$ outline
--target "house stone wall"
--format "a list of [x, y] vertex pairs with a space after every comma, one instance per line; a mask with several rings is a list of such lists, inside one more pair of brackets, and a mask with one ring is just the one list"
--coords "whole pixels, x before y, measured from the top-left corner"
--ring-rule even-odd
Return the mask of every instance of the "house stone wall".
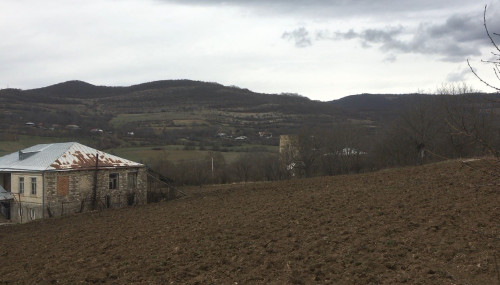
[[[92, 196], [95, 172], [94, 170], [70, 171], [47, 172], [45, 178], [45, 184], [46, 196], [45, 203], [46, 217], [53, 216], [59, 216], [92, 210]], [[147, 200], [147, 176], [145, 167], [139, 168], [127, 168], [105, 169], [99, 169], [97, 173], [97, 189], [96, 193], [97, 203], [96, 207], [99, 209], [106, 208], [117, 208], [129, 205], [130, 197], [133, 196], [133, 205], [146, 204]], [[57, 191], [58, 183], [58, 178], [68, 179], [69, 183], [68, 191], [66, 195], [62, 195]], [[110, 174], [118, 174], [118, 184], [116, 189], [110, 189]], [[132, 175], [137, 172], [137, 184], [135, 188], [128, 185], [128, 175]]]
[[[23, 223], [38, 219], [59, 216], [92, 210], [92, 196], [95, 170], [76, 170], [74, 171], [55, 171], [40, 173], [12, 173], [12, 193], [15, 198], [10, 204], [10, 211], [11, 221], [15, 223]], [[147, 204], [147, 171], [145, 167], [131, 168], [99, 169], [97, 173], [97, 209], [124, 207], [130, 205]], [[61, 195], [58, 191], [58, 181], [59, 177], [67, 179], [68, 192]], [[118, 174], [118, 181], [116, 189], [109, 189], [110, 174]], [[36, 195], [31, 195], [31, 177], [37, 178], [37, 191]], [[129, 175], [136, 176], [136, 186], [131, 188], [127, 180]], [[19, 193], [19, 177], [24, 177], [24, 194]]]

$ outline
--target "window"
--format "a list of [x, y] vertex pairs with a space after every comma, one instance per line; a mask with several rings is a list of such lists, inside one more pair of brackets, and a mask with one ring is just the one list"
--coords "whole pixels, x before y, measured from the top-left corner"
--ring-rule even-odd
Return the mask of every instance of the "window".
[[29, 217], [32, 221], [33, 220], [36, 218], [36, 214], [35, 209], [31, 208], [29, 210]]
[[113, 174], [109, 174], [109, 189], [118, 189], [118, 179], [119, 175], [116, 173], [111, 173]]
[[137, 185], [137, 172], [130, 172], [127, 174], [128, 188], [131, 189], [136, 189]]
[[24, 177], [19, 177], [19, 192], [20, 194], [24, 194]]
[[31, 177], [31, 193], [32, 195], [36, 195], [37, 193], [37, 181], [36, 177]]

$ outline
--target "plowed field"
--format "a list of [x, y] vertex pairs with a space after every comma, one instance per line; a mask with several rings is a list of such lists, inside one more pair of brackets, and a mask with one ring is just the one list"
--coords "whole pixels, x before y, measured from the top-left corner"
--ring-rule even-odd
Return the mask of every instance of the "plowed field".
[[423, 166], [380, 171], [366, 174], [295, 180], [272, 183], [258, 183], [188, 189], [193, 195], [186, 199], [143, 206], [89, 213], [19, 225], [0, 227], [0, 283], [100, 283], [221, 284], [497, 284], [500, 264], [500, 186], [498, 166], [482, 161], [472, 163], [473, 168], [456, 161]]

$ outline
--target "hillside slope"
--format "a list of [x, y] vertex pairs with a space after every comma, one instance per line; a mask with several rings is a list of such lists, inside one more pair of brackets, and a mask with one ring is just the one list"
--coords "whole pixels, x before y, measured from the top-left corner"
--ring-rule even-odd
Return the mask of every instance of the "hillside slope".
[[[185, 145], [187, 137], [191, 144], [218, 145], [225, 144], [214, 139], [219, 132], [232, 137], [246, 136], [251, 144], [277, 145], [279, 135], [299, 132], [305, 129], [334, 129], [340, 125], [350, 125], [360, 137], [365, 137], [368, 146], [374, 135], [380, 133], [410, 107], [415, 105], [430, 106], [442, 106], [434, 113], [444, 113], [447, 107], [458, 104], [466, 108], [477, 106], [485, 113], [500, 113], [500, 94], [471, 94], [467, 96], [387, 95], [360, 94], [329, 102], [322, 102], [291, 94], [264, 94], [233, 86], [225, 86], [217, 83], [186, 80], [164, 80], [121, 87], [97, 86], [81, 81], [70, 81], [32, 90], [0, 89], [0, 139], [20, 135], [35, 137], [66, 137], [75, 140], [88, 137], [91, 129], [101, 129], [107, 134], [94, 147], [107, 148], [142, 145]], [[258, 132], [274, 134], [272, 139], [261, 139]], [[77, 125], [81, 128], [77, 132], [65, 129], [66, 125]], [[36, 123], [37, 128], [26, 128], [26, 122]], [[134, 139], [128, 137], [128, 133], [134, 133]]]
[[[175, 144], [178, 139], [188, 137], [206, 141], [216, 136], [218, 130], [237, 136], [257, 137], [259, 132], [268, 131], [276, 135], [307, 126], [327, 126], [344, 121], [354, 116], [332, 104], [311, 100], [305, 97], [287, 94], [261, 94], [246, 89], [214, 83], [185, 80], [164, 80], [123, 87], [96, 86], [82, 81], [70, 81], [41, 88], [28, 90], [8, 89], [0, 90], [0, 134], [6, 129], [11, 134], [25, 134], [41, 136], [87, 136], [90, 130], [95, 128], [118, 134], [118, 137], [125, 137], [127, 133], [133, 132], [141, 144]], [[25, 122], [32, 122], [44, 130], [51, 129], [57, 132], [27, 130]], [[81, 126], [81, 132], [67, 132], [64, 127], [71, 124]]]
[[118, 210], [111, 210], [0, 228], [0, 283], [49, 283], [112, 282], [121, 284], [135, 282], [173, 284], [381, 284], [492, 284], [498, 282], [494, 258], [499, 256], [500, 216], [500, 180], [486, 172], [500, 173], [497, 165], [482, 161], [467, 165], [453, 161], [424, 166], [387, 170], [368, 174], [240, 185], [220, 186], [191, 190], [193, 195], [189, 199]]
[[472, 93], [464, 96], [452, 95], [436, 95], [414, 94], [363, 94], [347, 96], [340, 99], [327, 102], [349, 113], [356, 114], [360, 117], [377, 121], [391, 121], [399, 116], [411, 107], [420, 104], [427, 107], [434, 105], [442, 106], [444, 110], [458, 103], [469, 107], [474, 105], [481, 106], [486, 110], [491, 108], [497, 110], [494, 112], [500, 112], [500, 94], [496, 93]]

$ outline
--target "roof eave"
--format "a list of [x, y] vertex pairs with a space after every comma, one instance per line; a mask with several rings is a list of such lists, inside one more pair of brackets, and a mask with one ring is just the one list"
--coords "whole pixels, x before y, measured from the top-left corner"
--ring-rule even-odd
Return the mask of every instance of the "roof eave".
[[8, 173], [17, 172], [21, 173], [34, 172], [43, 172], [47, 169], [24, 169], [6, 168], [2, 168], [1, 170], [0, 168], [0, 173]]
[[[52, 167], [46, 170], [53, 172], [57, 172], [62, 171], [60, 172], [67, 171], [83, 171], [94, 170], [97, 168], [93, 167], [89, 167], [73, 168], [60, 168], [58, 169]], [[116, 169], [135, 168], [142, 168], [146, 166], [144, 165], [129, 165], [125, 166], [99, 166], [96, 170]]]

